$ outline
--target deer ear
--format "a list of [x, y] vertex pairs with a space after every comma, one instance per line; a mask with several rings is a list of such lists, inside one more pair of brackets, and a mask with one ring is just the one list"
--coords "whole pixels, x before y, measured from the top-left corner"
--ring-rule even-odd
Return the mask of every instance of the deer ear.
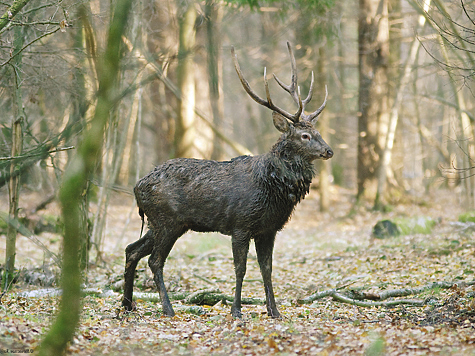
[[281, 132], [283, 133], [289, 131], [290, 129], [290, 124], [286, 118], [282, 115], [274, 111], [273, 110], [272, 114], [274, 126]]

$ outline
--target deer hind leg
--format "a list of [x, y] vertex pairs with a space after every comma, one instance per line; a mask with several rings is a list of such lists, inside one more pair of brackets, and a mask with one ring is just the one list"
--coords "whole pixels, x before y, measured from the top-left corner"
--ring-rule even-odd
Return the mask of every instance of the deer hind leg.
[[163, 314], [172, 318], [175, 314], [169, 299], [165, 285], [163, 275], [163, 268], [166, 260], [175, 242], [186, 230], [184, 228], [173, 232], [168, 229], [164, 228], [158, 234], [161, 236], [156, 236], [156, 242], [148, 262], [153, 273], [156, 286], [159, 292], [162, 304]]
[[152, 230], [149, 230], [144, 236], [135, 242], [127, 246], [125, 251], [126, 255], [126, 260], [124, 278], [124, 295], [122, 303], [126, 310], [133, 310], [134, 308], [132, 302], [133, 291], [133, 287], [135, 272], [138, 262], [144, 257], [152, 253], [154, 241], [153, 234]]
[[231, 312], [232, 316], [236, 318], [242, 318], [241, 307], [241, 296], [243, 280], [246, 273], [246, 268], [247, 258], [249, 247], [250, 238], [244, 234], [233, 234], [232, 239], [232, 245], [234, 264], [236, 279], [236, 284], [234, 300], [232, 305]]
[[274, 242], [275, 238], [275, 234], [271, 234], [273, 235], [261, 236], [255, 239], [255, 246], [262, 277], [263, 279], [265, 291], [267, 312], [270, 317], [274, 318], [280, 318], [281, 316], [276, 306], [271, 277], [272, 273], [272, 258]]

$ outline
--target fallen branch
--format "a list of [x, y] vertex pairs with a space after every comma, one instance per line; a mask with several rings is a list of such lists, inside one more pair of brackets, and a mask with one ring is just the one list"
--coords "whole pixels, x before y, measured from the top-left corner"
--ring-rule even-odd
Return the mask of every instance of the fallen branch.
[[403, 304], [407, 305], [420, 306], [424, 305], [427, 302], [424, 300], [417, 300], [403, 299], [388, 301], [369, 302], [351, 298], [342, 294], [338, 292], [334, 289], [330, 290], [318, 292], [309, 297], [303, 299], [299, 299], [297, 302], [300, 304], [309, 304], [318, 299], [321, 299], [325, 297], [332, 297], [333, 300], [352, 305], [363, 307], [372, 307], [383, 306], [388, 307]]
[[[319, 291], [305, 298], [297, 300], [297, 304], [309, 304], [316, 300], [331, 296], [333, 300], [353, 305], [364, 307], [369, 307], [382, 306], [389, 307], [403, 304], [417, 306], [421, 306], [427, 304], [429, 299], [419, 300], [421, 299], [400, 299], [388, 301], [384, 301], [390, 298], [402, 297], [412, 295], [417, 295], [436, 288], [445, 289], [449, 289], [454, 287], [461, 288], [467, 286], [475, 285], [475, 280], [468, 282], [433, 282], [420, 287], [410, 288], [395, 289], [383, 291], [379, 293], [371, 292], [362, 292], [353, 290], [345, 292], [344, 294], [340, 293], [335, 289], [332, 289], [324, 291]], [[373, 302], [368, 302], [363, 300], [373, 300]]]
[[449, 289], [455, 287], [460, 288], [464, 286], [475, 285], [475, 280], [470, 282], [433, 282], [420, 287], [386, 290], [379, 293], [369, 292], [363, 292], [351, 291], [352, 296], [354, 299], [363, 300], [365, 299], [370, 300], [385, 300], [390, 298], [401, 297], [412, 295], [417, 295], [430, 290], [438, 288], [443, 289]]
[[373, 307], [382, 306], [389, 307], [402, 304], [416, 306], [422, 306], [426, 304], [426, 300], [420, 300], [402, 299], [389, 301], [369, 302], [362, 301], [353, 299], [345, 296], [335, 291], [331, 295], [333, 300], [345, 303], [352, 305], [363, 307]]
[[[219, 291], [219, 289], [212, 289], [210, 290], [202, 290], [195, 292], [191, 294], [186, 297], [184, 302], [187, 304], [208, 305], [214, 305], [221, 301], [228, 302], [234, 302], [234, 297], [225, 294]], [[241, 303], [244, 305], [261, 305], [265, 304], [264, 298], [242, 298]]]
[[[179, 300], [183, 300], [186, 304], [209, 305], [214, 305], [221, 301], [233, 303], [235, 297], [224, 294], [218, 289], [206, 289], [204, 290], [199, 290], [193, 293], [185, 292], [170, 292], [169, 295], [170, 300], [178, 301]], [[133, 300], [141, 299], [142, 300], [156, 302], [160, 302], [160, 298], [159, 293], [134, 292]], [[265, 305], [265, 298], [242, 298], [241, 303], [244, 305]], [[112, 284], [112, 288], [114, 291], [111, 290], [107, 292], [116, 295], [120, 294], [116, 292], [123, 291], [123, 281], [119, 281]], [[104, 296], [102, 291], [96, 292], [93, 288], [92, 292], [88, 292], [88, 294], [92, 294], [100, 296]]]
[[327, 297], [332, 296], [332, 294], [336, 292], [336, 289], [329, 289], [331, 290], [322, 291], [318, 291], [311, 295], [307, 297], [302, 299], [298, 299], [297, 302], [299, 304], [311, 304], [313, 301]]
[[200, 290], [190, 294], [186, 297], [184, 301], [186, 304], [207, 305], [215, 305], [223, 299], [223, 294], [217, 289], [208, 289], [206, 290]]

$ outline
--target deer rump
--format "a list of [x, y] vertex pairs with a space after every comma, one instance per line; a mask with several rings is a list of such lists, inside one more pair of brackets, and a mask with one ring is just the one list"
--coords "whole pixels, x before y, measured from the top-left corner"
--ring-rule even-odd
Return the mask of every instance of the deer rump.
[[232, 235], [236, 229], [249, 232], [252, 237], [268, 231], [275, 232], [282, 229], [289, 218], [296, 204], [308, 193], [310, 184], [314, 174], [312, 167], [303, 167], [299, 170], [286, 166], [279, 160], [273, 160], [270, 154], [255, 156], [243, 156], [222, 162], [183, 158], [171, 160], [157, 167], [138, 182], [134, 190], [139, 209], [148, 217], [149, 228], [161, 230], [167, 227], [175, 229], [179, 227], [184, 232], [191, 230], [201, 232], [219, 232], [226, 235]]

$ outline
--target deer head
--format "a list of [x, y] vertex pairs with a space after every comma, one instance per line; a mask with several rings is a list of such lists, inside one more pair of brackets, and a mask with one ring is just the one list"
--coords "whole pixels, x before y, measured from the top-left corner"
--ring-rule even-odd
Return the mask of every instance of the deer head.
[[292, 138], [296, 141], [307, 142], [312, 142], [312, 146], [308, 151], [311, 160], [319, 158], [328, 159], [333, 156], [333, 152], [323, 139], [318, 131], [314, 129], [313, 125], [317, 122], [318, 117], [325, 107], [327, 102], [328, 91], [325, 85], [325, 99], [322, 105], [315, 111], [309, 114], [305, 114], [305, 107], [312, 99], [314, 83], [314, 75], [312, 70], [310, 88], [306, 98], [302, 100], [300, 94], [295, 57], [289, 42], [287, 42], [288, 49], [291, 62], [291, 81], [290, 85], [284, 84], [274, 73], [273, 76], [279, 86], [289, 93], [294, 101], [298, 106], [297, 112], [292, 114], [274, 104], [271, 98], [266, 73], [266, 68], [264, 68], [264, 82], [266, 94], [266, 99], [263, 99], [252, 90], [248, 82], [244, 77], [241, 70], [233, 46], [231, 49], [235, 68], [241, 82], [245, 90], [251, 98], [259, 104], [264, 106], [272, 110], [273, 121], [276, 128], [290, 139]]

